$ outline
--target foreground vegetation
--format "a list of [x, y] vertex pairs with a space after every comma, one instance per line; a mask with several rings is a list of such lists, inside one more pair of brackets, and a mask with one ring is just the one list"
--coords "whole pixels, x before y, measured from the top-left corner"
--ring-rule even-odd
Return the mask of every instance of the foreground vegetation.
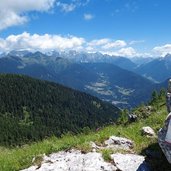
[[[125, 123], [118, 125], [112, 125], [102, 128], [98, 131], [93, 132], [88, 129], [84, 129], [84, 133], [77, 135], [66, 134], [61, 138], [52, 137], [42, 141], [28, 145], [26, 145], [20, 148], [14, 148], [10, 149], [3, 147], [0, 150], [0, 170], [6, 171], [10, 171], [22, 169], [27, 167], [33, 164], [32, 159], [37, 156], [44, 154], [48, 154], [62, 150], [66, 150], [71, 148], [75, 148], [79, 149], [83, 151], [89, 151], [90, 149], [88, 144], [91, 140], [97, 143], [101, 143], [112, 135], [120, 136], [128, 138], [134, 141], [135, 145], [134, 149], [133, 149], [136, 153], [145, 155], [147, 150], [151, 150], [158, 153], [159, 158], [155, 159], [152, 159], [151, 163], [156, 171], [159, 169], [163, 171], [166, 170], [171, 170], [170, 164], [168, 164], [159, 147], [156, 138], [150, 138], [146, 137], [141, 134], [141, 128], [144, 126], [149, 126], [153, 128], [157, 132], [163, 125], [164, 120], [167, 114], [165, 108], [165, 106], [161, 106], [160, 109], [156, 109], [156, 105], [153, 104], [153, 110], [148, 117], [144, 118], [145, 119], [140, 119], [136, 122], [130, 124], [125, 122]], [[144, 109], [144, 112], [146, 107], [142, 106], [142, 107], [135, 109], [134, 112], [137, 113]], [[160, 103], [159, 106], [163, 102]]]

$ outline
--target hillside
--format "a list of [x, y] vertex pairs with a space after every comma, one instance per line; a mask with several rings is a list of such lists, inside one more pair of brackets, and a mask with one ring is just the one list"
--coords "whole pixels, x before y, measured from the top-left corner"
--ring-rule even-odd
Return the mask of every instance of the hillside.
[[134, 70], [135, 72], [142, 75], [147, 78], [149, 78], [149, 79], [154, 81], [155, 82], [162, 82], [169, 78], [170, 76], [171, 78], [171, 73], [170, 69], [171, 65], [171, 55], [169, 54], [164, 57], [155, 59], [150, 62], [143, 64], [138, 67]]
[[28, 143], [29, 141], [33, 141], [42, 139], [53, 135], [60, 136], [65, 133], [69, 132], [77, 133], [81, 131], [84, 127], [95, 128], [99, 127], [99, 125], [103, 125], [115, 121], [119, 113], [119, 109], [110, 104], [105, 103], [96, 98], [84, 93], [79, 92], [62, 86], [57, 84], [45, 81], [42, 81], [19, 75], [1, 74], [0, 77], [0, 145], [12, 145]]
[[[142, 155], [146, 157], [146, 161], [150, 164], [151, 169], [157, 171], [170, 171], [171, 167], [168, 163], [159, 146], [156, 138], [150, 138], [146, 136], [142, 135], [141, 130], [143, 126], [149, 126], [154, 129], [156, 134], [160, 128], [163, 127], [164, 121], [167, 115], [166, 112], [166, 106], [162, 104], [165, 103], [165, 98], [163, 93], [161, 93], [156, 100], [152, 99], [151, 104], [151, 109], [150, 113], [147, 106], [142, 106], [135, 109], [133, 111], [138, 117], [137, 122], [131, 123], [127, 123], [127, 117], [118, 125], [113, 125], [102, 127], [98, 131], [94, 131], [87, 130], [83, 133], [76, 136], [74, 136], [71, 134], [67, 134], [60, 138], [53, 137], [43, 140], [43, 141], [18, 148], [8, 149], [4, 147], [0, 148], [1, 155], [0, 156], [0, 170], [6, 171], [17, 170], [23, 169], [28, 167], [33, 164], [41, 166], [42, 158], [44, 152], [46, 155], [63, 150], [67, 151], [70, 149], [74, 149], [81, 150], [83, 154], [84, 154], [92, 150], [91, 149], [89, 144], [91, 140], [92, 141], [99, 145], [113, 135], [130, 139], [134, 142], [134, 148], [130, 151], [119, 150], [119, 151], [104, 150], [100, 151], [105, 160], [111, 163], [110, 158], [110, 154], [119, 152], [124, 154], [131, 153], [138, 154]], [[35, 160], [33, 163], [32, 161], [35, 156]], [[152, 156], [148, 156], [151, 152]]]
[[136, 106], [141, 103], [148, 101], [150, 99], [150, 95], [153, 90], [155, 86], [152, 82], [132, 72], [122, 69], [116, 65], [104, 63], [89, 63], [85, 64], [73, 64], [65, 70], [58, 74], [57, 81], [64, 85], [77, 89], [81, 90], [98, 97], [104, 100], [114, 104], [122, 108], [125, 107], [131, 108]]

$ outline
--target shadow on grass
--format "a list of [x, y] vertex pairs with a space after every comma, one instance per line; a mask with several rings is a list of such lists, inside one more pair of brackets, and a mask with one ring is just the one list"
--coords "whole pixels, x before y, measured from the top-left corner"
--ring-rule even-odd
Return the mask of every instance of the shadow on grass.
[[158, 143], [156, 143], [149, 145], [149, 146], [141, 151], [141, 154], [147, 157], [146, 158], [147, 163], [149, 163], [151, 167], [152, 171], [171, 171], [171, 164], [169, 164], [167, 160]]

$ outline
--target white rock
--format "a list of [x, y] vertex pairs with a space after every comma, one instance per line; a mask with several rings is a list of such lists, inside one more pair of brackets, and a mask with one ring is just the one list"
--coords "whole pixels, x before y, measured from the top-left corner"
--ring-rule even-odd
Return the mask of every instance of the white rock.
[[72, 151], [64, 152], [64, 151], [57, 153], [52, 154], [48, 157], [49, 156], [45, 156], [40, 168], [36, 169], [38, 167], [34, 166], [24, 170], [22, 171], [105, 171], [103, 170], [110, 171], [115, 171], [116, 169], [116, 167], [110, 163], [105, 162], [100, 153], [96, 153], [91, 152], [86, 154], [82, 154], [80, 151], [76, 150], [70, 150]]
[[24, 171], [34, 171], [39, 167], [37, 166], [32, 166], [27, 169], [21, 170]]
[[97, 150], [101, 148], [101, 147], [98, 146], [93, 142], [91, 140], [90, 145], [92, 149], [93, 150]]
[[155, 137], [156, 135], [154, 131], [151, 127], [147, 126], [145, 127], [143, 127], [142, 130], [143, 135], [152, 136], [150, 137]]
[[119, 149], [128, 150], [133, 148], [133, 141], [129, 140], [130, 139], [119, 137], [113, 136], [112, 135], [109, 139], [104, 142], [106, 146], [105, 148], [110, 148]]
[[147, 110], [151, 111], [153, 108], [152, 106], [147, 106], [146, 109]]
[[126, 171], [137, 171], [140, 166], [144, 161], [144, 157], [139, 155], [131, 154], [125, 154], [115, 153], [117, 154], [112, 154], [111, 157], [113, 160], [115, 164], [115, 166], [119, 169], [117, 170]]

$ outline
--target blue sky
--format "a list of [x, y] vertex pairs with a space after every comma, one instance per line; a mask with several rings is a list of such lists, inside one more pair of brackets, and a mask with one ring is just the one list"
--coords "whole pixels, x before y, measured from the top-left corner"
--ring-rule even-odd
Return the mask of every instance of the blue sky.
[[22, 0], [1, 0], [0, 5], [0, 51], [7, 51], [16, 49], [43, 50], [41, 51], [56, 50], [71, 50], [71, 49], [88, 51], [92, 52], [99, 51], [103, 53], [107, 53], [113, 55], [119, 55], [131, 57], [136, 56], [163, 56], [168, 53], [171, 53], [171, 24], [170, 20], [171, 16], [171, 0], [89, 0], [26, 0], [22, 2]]

